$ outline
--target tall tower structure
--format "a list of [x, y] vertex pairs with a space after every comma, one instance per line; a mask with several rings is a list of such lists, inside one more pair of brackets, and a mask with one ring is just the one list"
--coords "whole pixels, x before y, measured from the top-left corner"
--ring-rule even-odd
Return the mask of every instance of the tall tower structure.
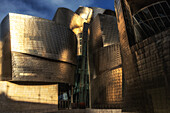
[[136, 112], [145, 113], [154, 113], [156, 112], [161, 113], [165, 113], [169, 111], [169, 99], [170, 101], [169, 92], [169, 80], [170, 82], [169, 73], [170, 67], [168, 58], [170, 58], [169, 49], [169, 33], [170, 20], [169, 15], [170, 9], [169, 5], [169, 1], [165, 0], [158, 0], [146, 1], [138, 0], [134, 1], [130, 0], [115, 0], [115, 9], [116, 13], [119, 32], [120, 40], [121, 51], [122, 55], [124, 79], [124, 111]]
[[107, 11], [103, 11], [103, 14], [98, 14], [93, 20], [93, 21], [90, 26], [90, 33], [88, 51], [89, 62], [90, 70], [90, 75], [91, 103], [91, 107], [94, 108], [106, 108], [104, 109], [111, 108], [121, 108], [122, 102], [122, 64], [120, 51], [119, 38], [117, 26], [117, 22], [114, 11], [105, 10]]

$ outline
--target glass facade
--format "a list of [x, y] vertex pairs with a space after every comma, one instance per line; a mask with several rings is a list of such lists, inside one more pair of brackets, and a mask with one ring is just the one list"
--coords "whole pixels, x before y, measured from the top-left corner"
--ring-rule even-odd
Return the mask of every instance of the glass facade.
[[170, 82], [169, 73], [170, 68], [169, 61], [170, 55], [168, 51], [170, 46], [169, 40], [170, 38], [169, 29], [168, 24], [169, 26], [169, 13], [168, 15], [169, 9], [168, 0], [138, 0], [134, 1], [130, 0], [115, 0], [115, 10], [116, 14], [120, 40], [120, 44], [122, 57], [123, 77], [123, 112], [127, 112], [144, 113], [165, 113], [169, 112], [170, 105], [169, 96], [169, 80]]
[[159, 33], [163, 31], [168, 29], [170, 26], [170, 7], [168, 3], [169, 2], [163, 1], [162, 2], [158, 2], [144, 8], [143, 8], [135, 14], [134, 14], [133, 18], [134, 22], [134, 26], [136, 38], [136, 42], [139, 42], [149, 37]]

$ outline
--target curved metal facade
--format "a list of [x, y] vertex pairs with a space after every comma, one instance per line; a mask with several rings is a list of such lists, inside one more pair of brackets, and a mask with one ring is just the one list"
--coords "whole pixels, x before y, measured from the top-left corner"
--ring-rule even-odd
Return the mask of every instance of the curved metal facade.
[[82, 28], [85, 21], [86, 23], [86, 20], [81, 17], [81, 16], [70, 10], [65, 8], [58, 8], [58, 9], [53, 19], [57, 24], [63, 25], [69, 28], [74, 31], [74, 29], [80, 29], [80, 31], [78, 32], [74, 32], [75, 34], [79, 34], [77, 33], [82, 32]]
[[8, 17], [2, 22], [2, 26], [3, 48], [3, 59], [5, 59], [6, 53], [9, 58], [6, 62], [4, 61], [3, 65], [6, 71], [4, 71], [3, 76], [10, 77], [12, 73], [12, 79], [7, 78], [8, 80], [17, 81], [28, 81], [51, 82], [60, 82], [65, 83], [74, 84], [74, 74], [76, 62], [76, 53], [77, 55], [76, 49], [77, 45], [76, 38], [75, 34], [69, 29], [63, 26], [59, 25], [52, 21], [36, 17], [24, 15], [10, 13]]
[[[77, 14], [74, 12], [66, 8], [58, 8], [58, 9], [53, 19], [54, 22], [55, 20], [56, 24], [58, 24], [63, 25], [69, 28], [70, 29], [76, 34], [78, 43], [77, 46], [77, 55], [81, 55], [82, 54], [81, 52], [82, 48], [80, 43], [82, 42], [80, 41], [82, 38], [83, 28], [84, 22], [88, 23], [86, 22], [90, 21], [90, 19], [92, 15], [91, 15], [92, 13], [90, 8], [82, 7], [81, 7], [77, 10]], [[82, 16], [84, 15], [87, 17], [87, 21], [86, 19], [81, 17]], [[81, 15], [78, 15], [79, 14]]]
[[122, 76], [121, 59], [118, 32], [117, 28], [116, 19], [114, 16], [99, 14], [93, 21], [91, 24], [90, 28], [89, 47], [89, 59], [90, 69], [91, 99], [92, 108], [121, 108], [122, 100]]
[[87, 20], [87, 24], [88, 23], [91, 21], [92, 15], [93, 10], [91, 8], [87, 7], [80, 7], [74, 12], [76, 13], [82, 17], [83, 18]]
[[93, 14], [92, 19], [93, 19], [99, 14], [103, 14], [105, 11], [105, 9], [96, 7], [89, 7], [93, 9]]
[[91, 24], [90, 29], [90, 38], [91, 36], [90, 41], [91, 39], [90, 43], [91, 43], [90, 45], [92, 46], [91, 49], [97, 49], [95, 48], [105, 47], [111, 45], [115, 43], [119, 43], [118, 32], [117, 26], [117, 22], [116, 17], [108, 15], [99, 14], [93, 21]]
[[93, 55], [93, 59], [94, 60], [90, 59], [90, 62], [93, 63], [93, 67], [90, 66], [90, 68], [94, 68], [95, 73], [91, 74], [91, 99], [92, 108], [121, 108], [122, 102], [122, 72], [121, 61], [120, 48], [119, 44], [113, 44], [113, 45], [98, 49], [93, 53], [89, 53]]
[[[159, 33], [148, 36], [147, 38], [142, 36], [140, 42], [136, 42], [137, 36], [134, 32], [133, 17], [134, 12], [141, 11], [141, 13], [139, 12], [136, 14], [143, 13], [149, 11], [148, 13], [153, 16], [158, 14], [159, 10], [161, 10], [161, 6], [159, 3], [160, 8], [156, 10], [154, 4], [151, 5], [152, 9], [157, 13], [151, 13], [149, 7], [140, 10], [140, 8], [146, 7], [148, 5], [155, 2], [155, 0], [151, 1], [145, 1], [137, 0], [132, 2], [135, 4], [130, 4], [130, 0], [115, 0], [115, 7], [117, 18], [119, 32], [122, 57], [123, 70], [124, 78], [124, 104], [123, 111], [131, 112], [148, 113], [164, 113], [169, 112], [170, 105], [169, 96], [170, 92], [169, 91], [169, 83], [170, 79], [168, 75], [170, 70], [169, 61], [170, 56], [169, 52], [169, 29], [164, 29]], [[163, 23], [162, 19], [159, 15], [155, 18], [151, 18], [151, 23], [156, 22], [154, 19], [159, 19], [158, 23]], [[144, 15], [144, 17], [149, 18], [145, 14], [139, 16], [142, 18], [139, 24], [145, 23], [142, 19]], [[135, 11], [133, 5], [137, 8]], [[169, 16], [165, 16], [166, 19]], [[165, 3], [164, 1], [160, 3]], [[149, 21], [148, 19], [145, 21]]]

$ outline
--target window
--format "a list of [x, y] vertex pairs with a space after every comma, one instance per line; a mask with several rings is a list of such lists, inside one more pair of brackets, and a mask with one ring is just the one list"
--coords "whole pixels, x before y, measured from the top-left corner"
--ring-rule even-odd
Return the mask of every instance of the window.
[[138, 13], [140, 17], [144, 22], [146, 19], [143, 13], [142, 12], [142, 11]]
[[153, 17], [154, 18], [158, 17], [157, 13], [154, 8], [153, 6], [152, 6], [148, 8], [151, 13], [151, 14]]
[[157, 11], [159, 16], [162, 17], [166, 16], [165, 15], [165, 14], [161, 6], [159, 5], [161, 4], [156, 4], [155, 7]]
[[145, 15], [147, 19], [151, 19], [153, 17], [149, 14], [151, 13], [149, 12], [148, 8], [147, 8], [143, 10], [143, 14]]
[[167, 15], [170, 15], [170, 7], [166, 4], [168, 3], [165, 2], [161, 3], [162, 6]]
[[162, 20], [163, 22], [166, 27], [170, 27], [170, 23], [167, 17], [166, 17], [162, 18]]

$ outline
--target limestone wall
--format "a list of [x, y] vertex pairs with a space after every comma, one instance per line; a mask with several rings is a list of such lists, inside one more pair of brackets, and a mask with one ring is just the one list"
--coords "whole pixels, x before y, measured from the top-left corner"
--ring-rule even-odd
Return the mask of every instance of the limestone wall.
[[12, 82], [0, 81], [0, 113], [23, 112], [41, 112], [54, 111], [52, 110], [57, 111], [58, 107], [58, 84], [46, 85], [33, 85], [35, 84], [29, 85], [25, 85], [13, 83]]

